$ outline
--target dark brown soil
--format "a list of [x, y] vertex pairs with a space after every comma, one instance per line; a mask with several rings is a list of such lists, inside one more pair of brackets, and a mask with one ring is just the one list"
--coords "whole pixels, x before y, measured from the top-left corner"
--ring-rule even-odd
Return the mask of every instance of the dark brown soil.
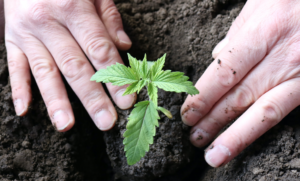
[[[161, 114], [160, 126], [157, 130], [154, 143], [144, 158], [134, 166], [128, 166], [123, 152], [122, 137], [129, 111], [118, 111], [120, 117], [114, 129], [103, 134], [96, 128], [81, 104], [70, 88], [67, 87], [76, 118], [75, 127], [66, 133], [59, 133], [55, 131], [50, 122], [45, 106], [35, 83], [32, 84], [33, 94], [33, 100], [28, 115], [22, 118], [15, 116], [8, 77], [5, 49], [3, 43], [0, 47], [0, 180], [7, 181], [35, 180], [39, 181], [66, 180], [79, 181], [102, 180], [151, 180], [172, 181], [249, 180], [300, 180], [300, 124], [296, 121], [300, 120], [300, 107], [287, 116], [285, 120], [247, 148], [244, 152], [231, 162], [222, 168], [214, 169], [207, 166], [203, 159], [203, 150], [192, 147], [188, 140], [189, 128], [183, 125], [180, 119], [179, 111], [186, 95], [169, 93], [159, 91], [159, 104], [171, 110], [175, 118], [169, 119]], [[211, 55], [212, 49], [225, 35], [234, 19], [244, 5], [244, 0], [115, 0], [116, 4], [122, 16], [125, 28], [133, 42], [133, 46], [129, 52], [134, 56], [141, 59], [146, 52], [149, 59], [153, 60], [167, 53], [167, 57], [165, 69], [185, 72], [191, 79], [195, 83], [212, 60]], [[140, 101], [146, 98], [144, 90], [139, 96]], [[127, 61], [126, 52], [121, 52], [124, 61]]]

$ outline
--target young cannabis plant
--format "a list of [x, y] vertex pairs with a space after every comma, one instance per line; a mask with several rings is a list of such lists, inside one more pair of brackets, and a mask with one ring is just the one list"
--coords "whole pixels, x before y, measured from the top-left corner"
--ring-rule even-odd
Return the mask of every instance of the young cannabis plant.
[[149, 100], [143, 101], [135, 104], [134, 108], [128, 118], [128, 122], [126, 126], [127, 129], [123, 135], [124, 137], [123, 144], [125, 145], [124, 150], [126, 152], [127, 162], [130, 165], [137, 163], [145, 154], [149, 149], [149, 145], [153, 143], [153, 138], [156, 133], [156, 127], [159, 127], [158, 120], [160, 118], [158, 114], [158, 110], [164, 113], [167, 117], [172, 118], [171, 114], [167, 109], [158, 106], [158, 88], [168, 91], [179, 93], [181, 92], [185, 92], [191, 95], [199, 94], [199, 92], [182, 72], [172, 72], [169, 70], [162, 70], [163, 66], [164, 66], [166, 54], [155, 62], [147, 61], [146, 54], [142, 62], [128, 54], [130, 67], [127, 67], [122, 64], [117, 63], [113, 65], [109, 66], [105, 69], [101, 69], [92, 76], [91, 81], [107, 83], [112, 83], [112, 85], [122, 86], [130, 83], [123, 95], [131, 94], [135, 92], [139, 93], [140, 90], [145, 86], [147, 87], [147, 91], [149, 96]]

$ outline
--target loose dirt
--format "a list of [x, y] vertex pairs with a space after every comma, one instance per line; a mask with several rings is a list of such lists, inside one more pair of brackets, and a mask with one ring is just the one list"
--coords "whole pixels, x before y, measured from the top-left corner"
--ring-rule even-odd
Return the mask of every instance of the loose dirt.
[[[6, 181], [15, 180], [41, 181], [64, 180], [80, 181], [105, 180], [143, 180], [180, 181], [189, 180], [193, 181], [252, 180], [266, 181], [271, 180], [299, 180], [300, 174], [300, 125], [297, 121], [300, 117], [300, 107], [287, 116], [285, 120], [251, 145], [235, 159], [223, 167], [218, 169], [209, 168], [203, 159], [203, 150], [194, 148], [188, 141], [189, 133], [189, 128], [181, 123], [179, 111], [186, 95], [170, 93], [159, 90], [159, 104], [172, 111], [174, 119], [169, 119], [163, 115], [153, 144], [144, 158], [134, 166], [127, 166], [122, 143], [122, 137], [130, 110], [124, 111], [117, 109], [120, 118], [113, 130], [103, 133], [98, 130], [71, 89], [67, 86], [68, 92], [76, 118], [75, 127], [66, 133], [59, 133], [55, 131], [48, 117], [46, 108], [34, 80], [32, 86], [33, 100], [28, 115], [24, 117], [15, 116], [8, 75], [5, 47], [2, 42], [0, 49], [0, 180]], [[240, 0], [122, 0], [114, 0], [122, 16], [125, 29], [134, 43], [129, 53], [140, 59], [147, 53], [148, 58], [153, 60], [167, 53], [165, 69], [184, 72], [195, 83], [212, 61], [211, 52], [214, 46], [223, 39], [231, 24], [242, 8], [245, 2]], [[144, 90], [138, 95], [138, 100], [148, 99]], [[123, 59], [127, 64], [126, 52], [120, 52]]]

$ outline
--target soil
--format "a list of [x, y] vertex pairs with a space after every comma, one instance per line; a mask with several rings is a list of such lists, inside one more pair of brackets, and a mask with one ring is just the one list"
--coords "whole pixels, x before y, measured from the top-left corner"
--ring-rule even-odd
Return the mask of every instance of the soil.
[[[66, 133], [57, 133], [51, 124], [43, 101], [36, 84], [32, 85], [33, 100], [28, 114], [23, 117], [15, 116], [14, 109], [11, 98], [11, 93], [7, 67], [5, 46], [2, 41], [0, 48], [0, 181], [22, 181], [48, 181], [57, 180], [61, 181], [130, 180], [189, 181], [256, 180], [262, 181], [273, 180], [299, 180], [300, 174], [300, 124], [295, 121], [300, 119], [300, 108], [293, 111], [279, 124], [251, 145], [236, 158], [222, 168], [215, 169], [208, 167], [203, 158], [203, 150], [194, 148], [189, 142], [189, 128], [181, 123], [179, 111], [186, 95], [169, 93], [159, 90], [159, 104], [172, 112], [174, 118], [170, 119], [162, 115], [154, 142], [146, 156], [134, 166], [128, 166], [124, 154], [122, 142], [122, 137], [130, 110], [124, 111], [118, 109], [119, 119], [115, 127], [110, 131], [103, 133], [96, 128], [73, 91], [67, 86], [70, 100], [71, 100], [76, 119], [75, 127]], [[183, 71], [195, 83], [212, 61], [211, 52], [215, 45], [224, 38], [231, 24], [242, 8], [245, 2], [244, 0], [126, 0], [114, 0], [121, 14], [125, 29], [134, 43], [129, 53], [140, 59], [147, 53], [148, 58], [153, 60], [167, 53], [165, 69], [176, 71]], [[137, 98], [140, 100], [147, 99], [146, 93], [143, 89]], [[127, 64], [126, 52], [120, 52], [123, 59]]]

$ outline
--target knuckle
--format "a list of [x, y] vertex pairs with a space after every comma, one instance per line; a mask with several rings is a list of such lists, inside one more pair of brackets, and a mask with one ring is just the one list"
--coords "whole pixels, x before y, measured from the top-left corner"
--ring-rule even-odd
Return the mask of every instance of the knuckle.
[[243, 15], [241, 15], [237, 16], [237, 17], [233, 23], [233, 26], [235, 26], [237, 30], [240, 29], [245, 22], [245, 19]]
[[[261, 36], [266, 37], [265, 39], [267, 40], [278, 39], [281, 32], [283, 28], [282, 27], [283, 24], [287, 24], [283, 22], [282, 21], [281, 23], [279, 19], [274, 18], [274, 19], [264, 22], [262, 22], [258, 28], [258, 29], [261, 33]], [[266, 27], [268, 27], [269, 28], [265, 28], [266, 25]], [[264, 23], [265, 26], [264, 26], [263, 26]], [[269, 30], [266, 30], [267, 29]]]
[[25, 83], [20, 81], [14, 80], [11, 81], [12, 97], [14, 98], [16, 98], [20, 95], [29, 94], [31, 93], [30, 85], [30, 81], [25, 81]]
[[211, 132], [215, 134], [217, 134], [222, 128], [228, 124], [228, 121], [224, 120], [225, 121], [218, 119], [216, 119], [212, 117], [209, 117], [207, 120], [207, 124], [208, 122], [211, 127], [212, 125], [211, 130]]
[[250, 88], [244, 85], [240, 86], [236, 86], [238, 87], [233, 91], [233, 93], [229, 98], [231, 102], [232, 107], [238, 110], [243, 111], [247, 109], [254, 101], [253, 93], [252, 92]]
[[117, 9], [114, 5], [112, 5], [110, 6], [104, 10], [103, 16], [104, 14], [105, 16], [106, 17], [108, 21], [119, 22], [121, 21], [121, 16]]
[[57, 0], [56, 3], [56, 5], [60, 8], [62, 12], [66, 12], [69, 13], [73, 11], [76, 6], [77, 1], [71, 0]]
[[8, 57], [8, 65], [10, 73], [11, 74], [13, 74], [18, 71], [20, 67], [17, 61]]
[[234, 73], [233, 74], [234, 70], [228, 66], [227, 66], [223, 63], [222, 62], [222, 67], [219, 67], [216, 75], [217, 77], [217, 82], [221, 85], [226, 88], [233, 87], [238, 81], [238, 75]]
[[87, 43], [87, 51], [86, 51], [90, 59], [92, 59], [97, 64], [103, 65], [108, 64], [113, 60], [111, 59], [115, 54], [117, 52], [114, 52], [112, 42], [105, 40], [93, 39]]
[[282, 57], [280, 57], [280, 60], [284, 60], [284, 63], [280, 63], [278, 64], [280, 69], [284, 66], [286, 65], [291, 68], [294, 69], [294, 67], [297, 67], [300, 63], [300, 52], [297, 50], [299, 49], [300, 37], [299, 38], [293, 39], [291, 39], [289, 43], [290, 45], [290, 51], [294, 53], [292, 53], [288, 54]]
[[201, 114], [203, 115], [206, 114], [207, 110], [208, 112], [208, 109], [210, 106], [204, 98], [200, 99], [202, 98], [198, 98], [198, 100], [195, 105], [193, 102], [191, 105], [192, 109], [194, 107], [196, 110], [197, 111]]
[[12, 93], [14, 98], [14, 94], [20, 90], [24, 90], [24, 86], [21, 84], [11, 83], [12, 87]]
[[277, 124], [283, 117], [283, 112], [279, 106], [273, 101], [264, 101], [262, 104], [263, 121], [270, 123], [273, 126]]
[[62, 58], [61, 68], [62, 74], [67, 78], [71, 80], [69, 81], [74, 81], [78, 79], [78, 78], [82, 76], [83, 71], [86, 67], [87, 62], [84, 60], [80, 59], [80, 58], [73, 55], [69, 52], [68, 51], [64, 51], [61, 56]]
[[100, 90], [95, 90], [85, 94], [83, 97], [83, 101], [82, 101], [88, 111], [92, 114], [94, 114], [105, 105], [104, 96], [105, 98], [104, 92], [103, 92]]
[[39, 3], [34, 4], [30, 9], [28, 14], [29, 18], [29, 20], [35, 24], [42, 25], [46, 24], [47, 23], [54, 18], [52, 16], [49, 12], [48, 6], [47, 3], [37, 2]]
[[32, 72], [37, 81], [45, 79], [47, 76], [51, 76], [56, 70], [57, 72], [55, 65], [52, 63], [48, 62], [48, 60], [44, 61], [45, 60], [40, 60], [38, 61], [34, 61], [33, 65], [32, 66]]
[[50, 91], [49, 93], [45, 94], [46, 95], [48, 96], [44, 96], [44, 100], [47, 108], [49, 111], [57, 109], [61, 104], [62, 106], [62, 103], [63, 99], [61, 95], [53, 94], [52, 92], [52, 95]]

